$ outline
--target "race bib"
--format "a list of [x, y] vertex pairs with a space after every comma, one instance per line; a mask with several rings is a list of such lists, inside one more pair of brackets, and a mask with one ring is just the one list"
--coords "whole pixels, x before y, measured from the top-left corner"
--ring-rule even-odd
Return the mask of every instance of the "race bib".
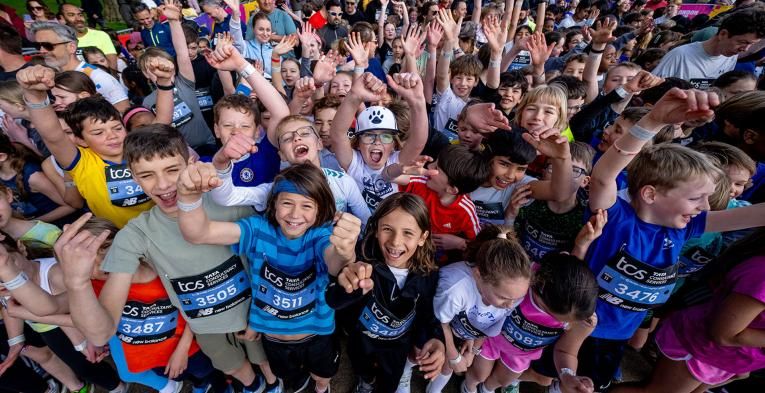
[[414, 309], [409, 314], [402, 319], [396, 316], [386, 308], [378, 303], [373, 295], [370, 300], [362, 311], [359, 320], [366, 330], [363, 333], [370, 337], [385, 340], [393, 340], [399, 338], [407, 332], [413, 323], [415, 315]]
[[453, 141], [458, 141], [458, 128], [457, 121], [451, 118], [446, 122], [443, 133], [448, 139], [450, 143], [455, 142]]
[[715, 256], [702, 247], [695, 246], [686, 250], [680, 257], [678, 275], [680, 277], [686, 277], [702, 269], [710, 262], [714, 260]]
[[608, 261], [597, 276], [600, 291], [599, 298], [604, 301], [629, 311], [641, 312], [656, 307], [665, 303], [671, 294], [677, 278], [678, 265], [674, 264], [664, 269], [653, 267], [634, 258], [623, 251], [619, 251], [615, 257]]
[[462, 311], [452, 320], [450, 324], [453, 332], [462, 339], [467, 340], [472, 340], [480, 338], [485, 336], [485, 334], [473, 326], [470, 322], [468, 318], [466, 313]]
[[210, 316], [222, 313], [236, 306], [250, 298], [250, 283], [239, 256], [234, 255], [218, 266], [206, 272], [193, 276], [170, 280], [182, 306], [184, 313], [188, 318], [192, 319]]
[[521, 242], [524, 248], [532, 259], [537, 261], [544, 257], [545, 254], [551, 251], [562, 250], [571, 250], [570, 239], [560, 239], [558, 235], [545, 231], [537, 225], [531, 220], [524, 220], [522, 229], [519, 233]]
[[476, 212], [480, 220], [486, 222], [504, 222], [504, 209], [501, 202], [494, 202], [474, 201]]
[[691, 85], [692, 83], [693, 88], [701, 90], [706, 90], [711, 86], [715, 79], [694, 78], [690, 79], [690, 81]]
[[150, 200], [139, 185], [133, 180], [131, 171], [126, 164], [117, 164], [104, 167], [107, 188], [110, 200], [113, 205], [119, 207], [129, 207], [138, 205], [146, 202]]
[[511, 64], [508, 70], [517, 70], [522, 69], [530, 64], [531, 64], [531, 58], [530, 53], [526, 51], [522, 51], [519, 55], [517, 55]]
[[364, 176], [362, 183], [363, 183], [362, 195], [370, 210], [374, 211], [380, 202], [386, 197], [394, 192], [392, 184], [387, 182], [380, 176]]
[[177, 89], [174, 89], [174, 95], [173, 97], [174, 105], [172, 121], [172, 126], [176, 128], [180, 127], [188, 122], [193, 118], [193, 114], [190, 107], [185, 102], [181, 100], [177, 93]]
[[124, 343], [134, 345], [155, 344], [166, 340], [174, 336], [179, 316], [179, 312], [171, 303], [169, 299], [164, 299], [151, 304], [147, 304], [135, 301], [128, 301], [123, 308], [122, 315], [119, 322], [119, 328], [117, 334], [118, 338]]
[[199, 89], [195, 90], [195, 92], [198, 102], [201, 111], [205, 112], [206, 111], [212, 110], [213, 106], [213, 99], [210, 93], [209, 88]]
[[290, 275], [275, 268], [265, 259], [259, 272], [260, 280], [254, 302], [255, 306], [268, 313], [280, 319], [291, 319], [305, 316], [315, 308], [318, 291], [316, 283], [317, 273], [313, 264], [305, 271], [297, 275]]
[[522, 307], [516, 307], [505, 321], [502, 330], [502, 335], [514, 346], [525, 351], [530, 351], [538, 349], [554, 343], [560, 336], [564, 332], [564, 328], [554, 328], [538, 324], [527, 319], [520, 309]]

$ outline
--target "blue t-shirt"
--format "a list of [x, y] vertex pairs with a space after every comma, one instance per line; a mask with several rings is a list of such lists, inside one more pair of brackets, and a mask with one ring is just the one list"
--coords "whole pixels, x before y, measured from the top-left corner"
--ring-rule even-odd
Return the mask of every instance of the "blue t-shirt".
[[752, 186], [744, 191], [740, 198], [740, 199], [748, 201], [752, 203], [758, 203], [763, 201], [763, 190], [765, 190], [765, 168], [765, 163], [761, 162], [757, 162], [756, 171], [752, 178]]
[[679, 255], [686, 241], [691, 238], [698, 237], [705, 231], [706, 211], [699, 214], [683, 229], [670, 228], [644, 222], [638, 218], [632, 206], [621, 198], [616, 198], [615, 204], [607, 210], [609, 221], [601, 236], [591, 245], [586, 259], [591, 270], [596, 276], [600, 288], [596, 309], [598, 324], [592, 336], [598, 338], [617, 340], [627, 340], [632, 336], [644, 318], [647, 310], [665, 303], [672, 292], [677, 276]]
[[309, 229], [302, 237], [290, 240], [283, 236], [279, 227], [271, 226], [266, 219], [256, 214], [238, 221], [241, 231], [240, 243], [232, 245], [233, 252], [247, 257], [250, 265], [252, 296], [249, 318], [249, 327], [258, 332], [283, 335], [306, 334], [328, 335], [334, 332], [334, 310], [326, 304], [325, 293], [329, 280], [324, 254], [325, 249], [330, 246], [331, 224]]
[[23, 197], [18, 187], [16, 181], [19, 175], [17, 175], [8, 180], [0, 180], [7, 187], [13, 192], [13, 201], [11, 204], [12, 209], [20, 213], [26, 218], [32, 218], [41, 216], [59, 207], [59, 205], [52, 201], [44, 194], [36, 192], [32, 192], [29, 180], [32, 175], [37, 172], [42, 172], [41, 165], [34, 163], [28, 162], [24, 164], [21, 180], [27, 197]]
[[[232, 170], [232, 179], [235, 186], [240, 187], [254, 187], [264, 183], [272, 182], [280, 168], [280, 160], [277, 149], [264, 137], [261, 141], [256, 144], [258, 149], [257, 153], [248, 155], [238, 161], [234, 162]], [[204, 156], [199, 159], [204, 162], [212, 162], [212, 156]]]

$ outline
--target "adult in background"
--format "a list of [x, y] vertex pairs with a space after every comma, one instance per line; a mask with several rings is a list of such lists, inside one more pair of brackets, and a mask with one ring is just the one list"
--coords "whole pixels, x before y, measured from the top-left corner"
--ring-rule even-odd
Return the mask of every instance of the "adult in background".
[[[78, 47], [81, 48], [93, 46], [98, 48], [104, 53], [110, 68], [116, 70], [118, 56], [115, 48], [109, 35], [103, 31], [88, 27], [85, 21], [85, 17], [81, 8], [71, 3], [63, 3], [59, 8], [58, 15], [66, 25], [71, 27], [76, 30], [78, 41]], [[81, 52], [80, 48], [77, 52]]]

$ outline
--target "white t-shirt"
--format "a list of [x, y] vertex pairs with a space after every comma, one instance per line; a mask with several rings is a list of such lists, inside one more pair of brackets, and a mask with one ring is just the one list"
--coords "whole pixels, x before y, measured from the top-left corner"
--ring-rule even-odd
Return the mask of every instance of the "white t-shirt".
[[720, 55], [716, 56], [711, 56], [703, 49], [703, 42], [695, 42], [675, 48], [665, 55], [652, 73], [661, 77], [676, 77], [690, 81], [696, 89], [707, 89], [714, 80], [724, 73], [734, 69], [737, 61], [737, 56], [732, 56], [728, 57]]
[[584, 19], [578, 22], [573, 19], [573, 15], [568, 14], [564, 19], [560, 20], [562, 21], [558, 24], [558, 29], [561, 29], [568, 28], [576, 26], [580, 26], [580, 27], [585, 25], [588, 24], [588, 20]]
[[88, 75], [95, 85], [97, 92], [103, 96], [107, 101], [113, 105], [128, 99], [127, 90], [119, 81], [108, 73], [94, 66], [83, 61], [75, 69], [75, 71], [79, 71]]
[[[252, 206], [258, 211], [265, 211], [273, 183], [264, 183], [254, 187], [236, 187], [233, 182], [230, 171], [226, 173], [219, 172], [219, 177], [223, 180], [222, 185], [212, 190], [211, 195], [213, 201], [222, 206]], [[359, 218], [364, 226], [372, 214], [363, 199], [355, 181], [344, 173], [325, 168], [322, 169], [334, 197], [337, 211], [348, 212]]]
[[369, 167], [363, 160], [362, 154], [358, 150], [354, 150], [352, 159], [347, 172], [356, 182], [363, 198], [370, 210], [374, 211], [379, 203], [388, 196], [398, 192], [398, 187], [394, 184], [385, 181], [382, 177], [382, 172], [385, 167], [399, 162], [399, 151], [392, 152], [384, 166], [380, 170], [375, 170]]
[[508, 207], [511, 196], [514, 191], [517, 187], [539, 180], [530, 176], [525, 176], [520, 180], [510, 185], [501, 191], [493, 187], [480, 187], [476, 190], [470, 193], [470, 199], [474, 202], [479, 219], [481, 224], [505, 224], [505, 211]]
[[458, 140], [457, 129], [457, 119], [460, 113], [466, 104], [464, 100], [456, 96], [449, 86], [444, 92], [435, 94], [433, 98], [434, 116], [434, 123], [435, 129], [444, 134], [452, 142]]
[[[497, 336], [500, 332], [506, 316], [510, 314], [511, 309], [499, 308], [484, 304], [473, 277], [471, 269], [465, 262], [458, 262], [445, 266], [439, 270], [439, 282], [433, 302], [435, 316], [442, 323], [451, 323], [452, 330], [455, 335], [463, 339], [473, 339], [478, 338], [469, 331], [476, 330], [482, 334], [490, 337]], [[465, 318], [470, 325], [466, 327]]]
[[391, 266], [387, 266], [395, 278], [397, 285], [401, 290], [404, 286], [409, 273], [409, 269], [403, 268], [396, 268]]

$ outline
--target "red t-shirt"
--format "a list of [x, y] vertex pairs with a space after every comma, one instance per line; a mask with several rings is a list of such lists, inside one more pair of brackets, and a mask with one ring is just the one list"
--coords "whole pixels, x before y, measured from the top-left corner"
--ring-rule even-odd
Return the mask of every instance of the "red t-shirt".
[[[181, 314], [170, 302], [166, 290], [158, 277], [147, 283], [135, 283], [131, 284], [126, 303], [116, 333], [122, 344], [128, 368], [131, 372], [142, 372], [154, 368], [166, 366], [183, 333], [186, 323]], [[106, 282], [96, 280], [92, 280], [94, 290], [98, 296]], [[187, 355], [192, 356], [200, 349], [197, 342], [193, 340]]]
[[312, 26], [314, 29], [318, 30], [325, 26], [327, 23], [327, 19], [321, 14], [322, 13], [317, 11], [312, 15], [310, 16], [308, 21]]
[[447, 206], [442, 205], [436, 192], [426, 186], [427, 178], [413, 176], [404, 191], [420, 196], [424, 201], [430, 212], [432, 234], [450, 234], [462, 237], [470, 240], [474, 239], [480, 230], [479, 221], [474, 204], [467, 194], [458, 195], [454, 202]]

